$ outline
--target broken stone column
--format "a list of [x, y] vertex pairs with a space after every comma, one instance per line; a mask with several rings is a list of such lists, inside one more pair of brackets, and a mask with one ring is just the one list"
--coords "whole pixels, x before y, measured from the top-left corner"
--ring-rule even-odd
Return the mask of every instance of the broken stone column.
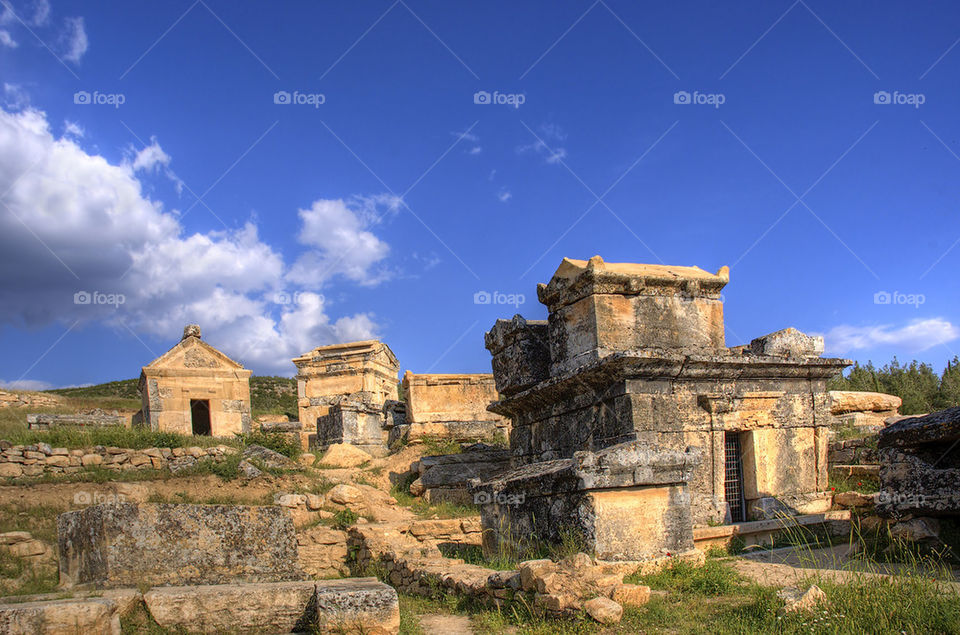
[[688, 481], [700, 458], [697, 451], [680, 452], [655, 448], [643, 443], [631, 442], [612, 446], [596, 452], [579, 451], [572, 458], [531, 463], [502, 474], [483, 483], [474, 482], [474, 500], [482, 505], [483, 547], [489, 554], [505, 549], [521, 553], [538, 548], [537, 540], [547, 544], [572, 543], [603, 561], [639, 561], [684, 554], [694, 549]]

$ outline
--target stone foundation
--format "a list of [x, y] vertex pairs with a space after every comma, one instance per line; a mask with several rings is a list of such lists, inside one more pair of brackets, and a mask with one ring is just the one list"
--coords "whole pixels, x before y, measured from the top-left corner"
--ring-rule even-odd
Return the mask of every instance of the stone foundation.
[[52, 428], [63, 426], [78, 427], [129, 427], [131, 418], [121, 415], [116, 411], [109, 413], [97, 409], [92, 411], [73, 414], [27, 414], [26, 418], [28, 429], [35, 430], [48, 430]]

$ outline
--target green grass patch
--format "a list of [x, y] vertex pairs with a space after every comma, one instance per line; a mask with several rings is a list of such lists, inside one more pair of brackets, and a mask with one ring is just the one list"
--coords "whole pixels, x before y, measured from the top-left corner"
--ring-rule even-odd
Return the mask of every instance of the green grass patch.
[[654, 573], [643, 575], [634, 574], [626, 577], [624, 582], [643, 584], [655, 589], [659, 589], [678, 594], [706, 596], [710, 597], [736, 593], [741, 587], [741, 578], [733, 569], [719, 560], [709, 559], [700, 567], [685, 560], [676, 559], [663, 569]]

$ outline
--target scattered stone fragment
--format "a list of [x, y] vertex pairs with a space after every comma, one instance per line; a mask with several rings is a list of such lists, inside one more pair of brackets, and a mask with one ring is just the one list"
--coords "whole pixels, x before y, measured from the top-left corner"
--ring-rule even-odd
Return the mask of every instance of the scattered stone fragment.
[[602, 597], [598, 597], [584, 603], [584, 608], [591, 617], [598, 622], [606, 625], [618, 623], [622, 617], [623, 609], [620, 604], [608, 598]]
[[249, 460], [253, 460], [269, 469], [286, 470], [295, 470], [300, 469], [299, 465], [284, 455], [259, 445], [253, 444], [246, 447], [243, 452], [243, 458]]
[[339, 484], [332, 488], [327, 494], [327, 498], [332, 501], [339, 504], [346, 505], [360, 503], [363, 499], [363, 493], [359, 488], [345, 484]]
[[322, 464], [340, 468], [348, 468], [357, 467], [371, 460], [371, 455], [364, 451], [353, 445], [343, 443], [331, 444], [320, 460]]
[[780, 590], [777, 595], [780, 599], [784, 601], [784, 605], [780, 612], [782, 614], [803, 611], [811, 611], [818, 605], [826, 601], [826, 595], [817, 585], [811, 585], [807, 590], [803, 590], [797, 587], [787, 587]]

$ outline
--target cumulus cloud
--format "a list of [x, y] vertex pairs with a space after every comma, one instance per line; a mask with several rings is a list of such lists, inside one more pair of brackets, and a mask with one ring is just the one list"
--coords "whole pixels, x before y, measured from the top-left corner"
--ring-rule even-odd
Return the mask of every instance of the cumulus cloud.
[[508, 201], [512, 198], [512, 193], [507, 190], [502, 190], [498, 193], [497, 197], [499, 201], [504, 203]]
[[4, 106], [10, 110], [20, 110], [29, 105], [29, 94], [18, 84], [13, 84], [5, 82], [3, 86], [4, 90]]
[[879, 347], [892, 347], [901, 348], [910, 352], [919, 352], [954, 340], [960, 337], [960, 328], [944, 318], [916, 319], [903, 326], [897, 327], [892, 325], [864, 326], [838, 325], [824, 334], [826, 351], [844, 354], [857, 350], [871, 349]]
[[[377, 329], [374, 317], [366, 313], [330, 318], [328, 302], [316, 291], [319, 281], [315, 277], [305, 281], [295, 302], [277, 303], [277, 293], [289, 271], [282, 255], [260, 240], [256, 225], [250, 221], [238, 229], [188, 234], [176, 214], [146, 195], [137, 175], [169, 165], [169, 157], [156, 141], [129, 160], [112, 165], [104, 157], [88, 153], [71, 134], [55, 138], [44, 113], [31, 109], [13, 113], [0, 109], [0, 191], [7, 192], [0, 205], [0, 323], [17, 327], [96, 322], [114, 326], [122, 336], [131, 331], [174, 342], [185, 323], [201, 323], [207, 339], [255, 371], [288, 374], [293, 371], [289, 359], [313, 347], [346, 339], [374, 337]], [[375, 224], [374, 211], [391, 204], [378, 196], [354, 201], [319, 201], [308, 210], [301, 210], [301, 241], [336, 271], [353, 280], [369, 282], [372, 266], [381, 262], [390, 248], [364, 228]], [[344, 263], [333, 263], [335, 248], [347, 244], [351, 249]]]
[[310, 208], [298, 211], [303, 226], [297, 240], [309, 248], [294, 264], [287, 277], [292, 282], [306, 284], [312, 281], [326, 282], [337, 275], [367, 286], [377, 284], [391, 277], [391, 272], [382, 265], [389, 252], [389, 246], [369, 230], [386, 216], [395, 213], [403, 202], [397, 197], [387, 194], [367, 197], [355, 197], [349, 200], [335, 199], [322, 199], [314, 201]]
[[18, 42], [15, 41], [9, 31], [0, 29], [0, 46], [11, 48], [15, 48], [18, 46]]

